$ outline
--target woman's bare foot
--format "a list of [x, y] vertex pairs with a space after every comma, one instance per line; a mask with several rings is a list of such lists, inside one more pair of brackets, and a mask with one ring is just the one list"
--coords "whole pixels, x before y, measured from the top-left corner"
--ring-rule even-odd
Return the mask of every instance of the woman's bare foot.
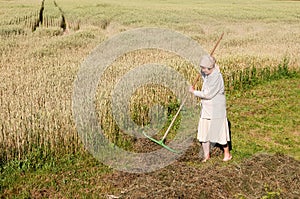
[[232, 156], [230, 154], [229, 156], [225, 156], [223, 160], [223, 161], [227, 162], [225, 161], [228, 161], [232, 159]]
[[232, 159], [232, 155], [230, 153], [229, 149], [228, 144], [223, 147], [224, 151], [224, 157], [223, 161], [228, 161]]
[[210, 159], [210, 156], [209, 155], [200, 162], [203, 162], [204, 163]]

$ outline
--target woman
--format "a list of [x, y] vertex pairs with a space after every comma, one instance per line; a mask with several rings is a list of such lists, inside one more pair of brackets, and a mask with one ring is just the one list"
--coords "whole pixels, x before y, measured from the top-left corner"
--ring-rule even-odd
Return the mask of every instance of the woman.
[[223, 78], [218, 65], [215, 63], [215, 59], [208, 55], [204, 55], [201, 59], [200, 63], [201, 73], [203, 79], [203, 83], [201, 91], [195, 90], [191, 86], [189, 91], [196, 96], [201, 98], [201, 111], [199, 123], [198, 128], [198, 132], [197, 139], [201, 142], [203, 149], [204, 153], [204, 157], [203, 162], [206, 162], [210, 157], [210, 142], [215, 143], [222, 145], [224, 152], [224, 157], [223, 161], [228, 161], [232, 159], [227, 141], [230, 141], [229, 130], [227, 118], [226, 113], [226, 102]]

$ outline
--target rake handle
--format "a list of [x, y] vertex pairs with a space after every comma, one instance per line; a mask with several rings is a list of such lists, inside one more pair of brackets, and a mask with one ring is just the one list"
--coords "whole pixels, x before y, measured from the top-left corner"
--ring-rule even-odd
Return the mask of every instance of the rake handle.
[[[187, 99], [187, 96], [186, 96], [183, 101], [178, 110], [176, 114], [172, 120], [169, 126], [162, 139], [160, 140], [163, 141], [164, 141], [175, 121], [181, 110], [185, 103]], [[210, 54], [212, 56], [214, 52], [219, 44], [222, 38], [223, 38], [224, 32], [223, 32], [215, 45]], [[195, 79], [192, 86], [193, 87], [195, 86], [201, 76], [200, 72]]]
[[[175, 121], [180, 112], [184, 105], [187, 99], [187, 96], [186, 96], [180, 106], [177, 112], [171, 122], [169, 126], [162, 139], [161, 138], [162, 142], [166, 137], [170, 130], [173, 125], [173, 124]], [[202, 75], [198, 74], [194, 81], [193, 86], [194, 87], [198, 81], [201, 76]]]
[[181, 110], [187, 99], [187, 97], [185, 97], [176, 114], [172, 120], [169, 126], [162, 139], [161, 138], [162, 142], [166, 137], [170, 130], [173, 125], [173, 124], [175, 121]]
[[210, 54], [211, 56], [215, 53], [214, 52], [219, 44], [222, 38], [223, 38], [224, 32], [223, 32], [215, 45]]

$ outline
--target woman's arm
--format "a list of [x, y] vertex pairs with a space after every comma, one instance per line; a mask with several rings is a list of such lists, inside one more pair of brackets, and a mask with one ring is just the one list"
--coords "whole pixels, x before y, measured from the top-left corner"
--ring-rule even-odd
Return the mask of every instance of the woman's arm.
[[191, 91], [195, 96], [200, 97], [200, 98], [209, 100], [216, 96], [218, 92], [219, 92], [222, 87], [222, 79], [221, 74], [219, 74], [212, 78], [207, 80], [206, 85], [203, 85], [204, 87], [201, 91], [197, 90], [190, 89], [190, 93]]

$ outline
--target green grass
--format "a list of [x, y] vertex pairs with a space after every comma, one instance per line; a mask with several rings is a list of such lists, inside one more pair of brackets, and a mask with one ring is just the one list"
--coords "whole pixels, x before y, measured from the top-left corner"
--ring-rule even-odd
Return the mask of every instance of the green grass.
[[300, 120], [299, 115], [300, 109], [298, 100], [300, 96], [300, 87], [299, 76], [298, 78], [284, 79], [275, 81], [267, 82], [243, 93], [238, 92], [238, 93], [228, 96], [228, 116], [232, 124], [233, 151], [239, 158], [248, 157], [258, 152], [279, 153], [287, 154], [299, 160], [300, 158], [300, 148], [299, 129]]
[[[42, 197], [52, 196], [53, 197], [81, 197], [81, 193], [87, 197], [90, 196], [96, 196], [100, 194], [90, 190], [101, 188], [102, 191], [113, 189], [107, 184], [101, 180], [103, 176], [111, 170], [97, 161], [91, 156], [87, 154], [76, 154], [74, 155], [68, 155], [61, 157], [55, 156], [49, 159], [44, 160], [36, 158], [35, 160], [41, 164], [38, 168], [34, 168], [30, 165], [26, 165], [26, 161], [12, 161], [1, 170], [0, 197], [15, 197], [19, 198]], [[93, 193], [89, 194], [87, 190], [89, 190]]]

